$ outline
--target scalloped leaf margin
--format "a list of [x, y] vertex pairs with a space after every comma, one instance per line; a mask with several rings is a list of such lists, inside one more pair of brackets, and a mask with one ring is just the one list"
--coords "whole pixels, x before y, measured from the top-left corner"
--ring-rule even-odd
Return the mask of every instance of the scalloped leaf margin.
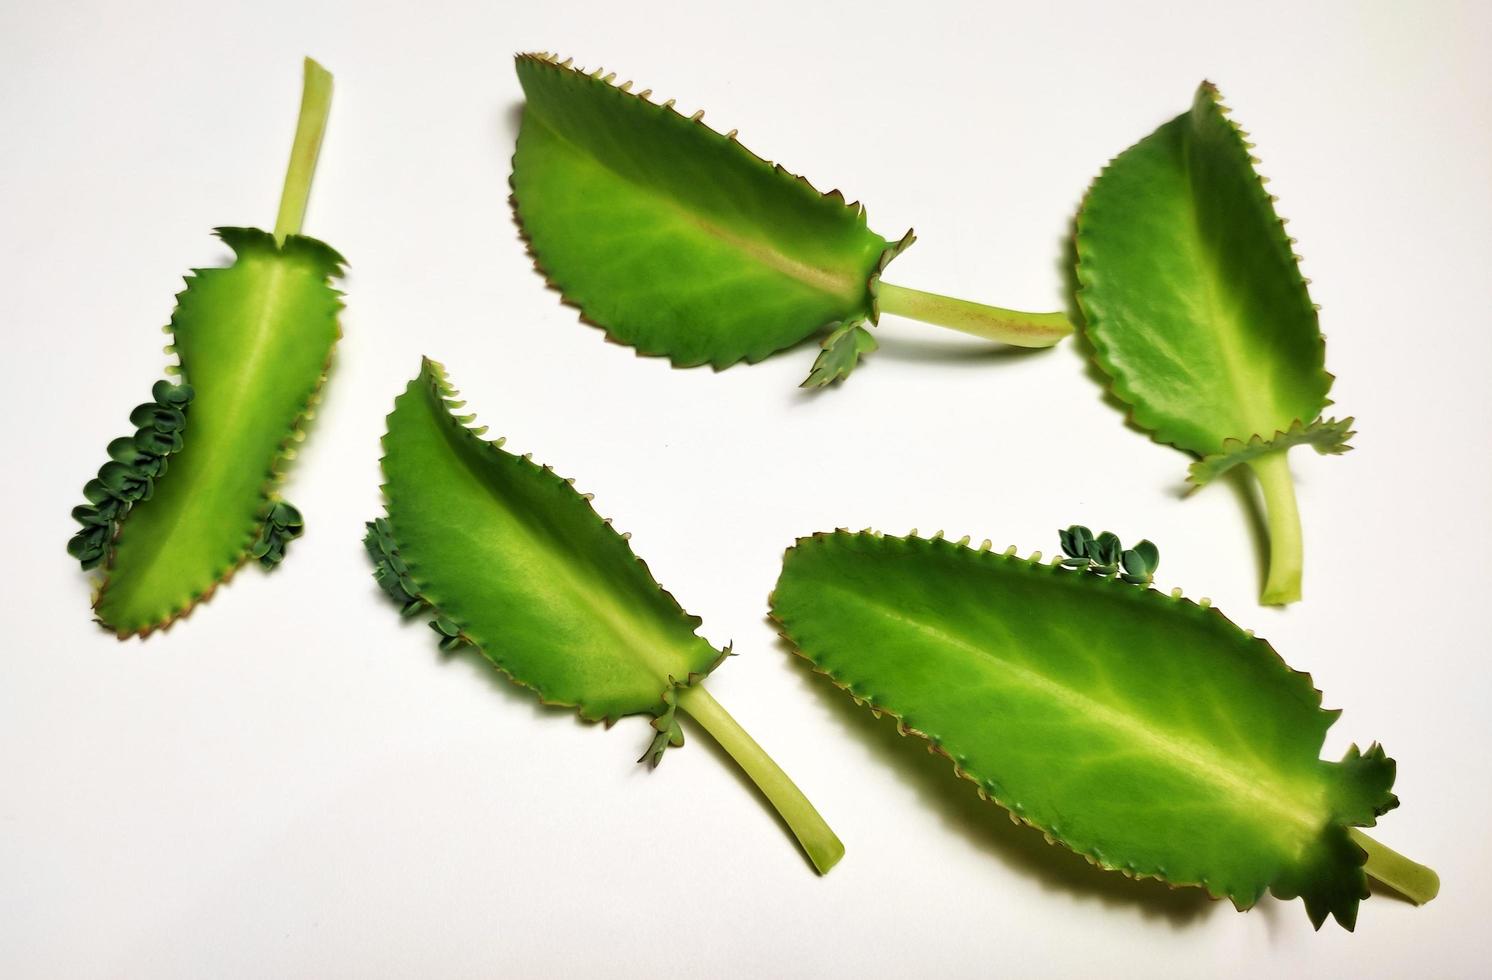
[[[637, 357], [665, 357], [677, 366], [701, 366], [676, 364], [669, 353], [643, 350], [616, 338], [607, 326], [590, 318], [579, 304], [568, 296], [545, 266], [523, 224], [513, 183], [512, 165], [516, 160], [516, 154], [510, 159], [509, 196], [510, 215], [533, 267], [547, 287], [559, 295], [562, 303], [576, 310], [578, 321], [602, 331], [609, 340], [632, 349]], [[561, 59], [556, 52], [519, 52], [518, 59], [567, 71], [611, 86], [618, 91], [651, 105], [659, 105], [651, 100], [652, 89], [633, 92], [634, 81], [616, 82], [617, 74], [600, 67], [592, 71], [576, 66], [572, 57]], [[700, 127], [732, 141], [753, 160], [798, 182], [822, 198], [836, 201], [863, 219], [867, 211], [860, 201], [847, 201], [843, 192], [836, 188], [826, 192], [820, 191], [805, 177], [758, 155], [739, 142], [737, 128], [723, 133], [703, 123], [704, 109], [699, 109], [687, 119]], [[878, 325], [880, 314], [880, 282], [887, 265], [917, 241], [914, 229], [909, 229], [904, 235], [884, 248], [867, 278], [868, 320], [872, 325]], [[822, 325], [818, 334], [829, 334], [841, 326], [840, 321], [832, 320]], [[660, 105], [683, 118], [673, 99], [668, 99]], [[744, 358], [746, 364], [756, 363], [781, 351], [773, 351], [761, 358]], [[706, 362], [717, 372], [732, 366], [737, 362], [722, 365]]]
[[[538, 689], [510, 671], [503, 661], [476, 642], [457, 619], [428, 598], [427, 592], [399, 553], [397, 533], [389, 516], [381, 516], [365, 524], [364, 546], [373, 564], [373, 578], [405, 618], [430, 613], [429, 627], [439, 636], [439, 649], [449, 652], [466, 645], [481, 653], [486, 661], [517, 686], [533, 691], [538, 701], [548, 707], [574, 709], [581, 721], [600, 722], [608, 729], [622, 716], [590, 717], [579, 703], [546, 698]], [[655, 733], [649, 746], [638, 761], [656, 768], [666, 749], [683, 745], [683, 734], [676, 720], [676, 691], [699, 684], [734, 653], [729, 644], [704, 671], [692, 671], [683, 678], [668, 677], [669, 683], [660, 693], [651, 726]], [[506, 438], [486, 439], [487, 425], [474, 425], [476, 414], [456, 415], [454, 410], [465, 406], [442, 364], [427, 357], [422, 359], [422, 376], [427, 377], [434, 393], [447, 408], [446, 416], [451, 425], [494, 452], [515, 455], [505, 451]], [[530, 453], [517, 458], [542, 473], [563, 481], [574, 490], [575, 479], [560, 477], [550, 465], [535, 463]], [[613, 531], [621, 537], [633, 559], [652, 577], [644, 560], [631, 550], [630, 533]], [[586, 501], [597, 521], [611, 527], [611, 519], [601, 517], [593, 505], [593, 494], [574, 491]], [[387, 484], [382, 488], [387, 500]]]

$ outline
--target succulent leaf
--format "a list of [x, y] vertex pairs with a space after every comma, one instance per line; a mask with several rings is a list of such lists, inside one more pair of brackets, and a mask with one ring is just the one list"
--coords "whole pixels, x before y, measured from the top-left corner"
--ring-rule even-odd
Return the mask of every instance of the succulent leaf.
[[676, 681], [708, 674], [721, 654], [696, 633], [701, 620], [687, 614], [655, 581], [627, 543], [565, 479], [528, 458], [504, 451], [459, 422], [446, 401], [455, 397], [439, 365], [427, 360], [389, 414], [383, 463], [389, 529], [413, 590], [441, 611], [434, 628], [445, 636], [465, 635], [496, 664], [547, 702], [575, 706], [587, 720], [614, 720], [626, 714], [653, 713]]
[[772, 601], [772, 615], [796, 650], [871, 710], [889, 713], [955, 763], [955, 770], [1019, 819], [1105, 868], [1199, 887], [1248, 909], [1271, 887], [1279, 897], [1301, 896], [1316, 926], [1329, 914], [1350, 930], [1365, 891], [1364, 852], [1349, 832], [1394, 807], [1392, 763], [1377, 746], [1334, 763], [1319, 759], [1325, 733], [1339, 713], [1325, 710], [1307, 675], [1291, 670], [1269, 647], [1209, 607], [1157, 592], [938, 539], [840, 532], [801, 539], [788, 551]]
[[684, 742], [677, 712], [689, 713], [726, 749], [779, 812], [821, 874], [841, 858], [843, 846], [794, 784], [706, 691], [701, 681], [727, 656], [695, 633], [701, 620], [685, 613], [632, 552], [627, 539], [593, 511], [588, 498], [549, 468], [504, 450], [467, 426], [472, 418], [451, 413], [460, 405], [440, 366], [427, 359], [388, 415], [383, 462], [388, 515], [369, 524], [365, 542], [379, 585], [409, 615], [430, 610], [442, 650], [469, 643], [517, 683], [534, 689], [545, 703], [575, 707], [582, 718], [609, 722], [629, 714], [652, 714], [653, 737], [641, 760], [656, 766], [664, 750]]
[[148, 473], [111, 461], [98, 476], [106, 493], [134, 502], [119, 531], [95, 607], [100, 622], [122, 636], [148, 633], [190, 610], [250, 556], [272, 566], [283, 556], [284, 544], [299, 531], [299, 525], [276, 525], [269, 517], [278, 505], [270, 498], [288, 449], [324, 380], [338, 330], [339, 294], [329, 283], [342, 272], [343, 258], [317, 240], [291, 235], [280, 245], [268, 232], [246, 228], [220, 228], [218, 234], [237, 254], [230, 267], [196, 270], [178, 299], [170, 328], [187, 385], [156, 384], [157, 401], [139, 406], [130, 417], [137, 426], [136, 445], [145, 454], [172, 455], [169, 474], [155, 483]]
[[754, 155], [728, 134], [720, 134], [667, 103], [659, 104], [599, 73], [587, 73], [543, 54], [522, 54], [515, 61], [526, 100], [511, 177], [514, 211], [539, 268], [564, 296], [612, 338], [645, 354], [664, 355], [677, 365], [726, 367], [743, 360], [754, 362], [824, 330], [830, 324], [876, 319], [875, 289], [884, 258], [901, 248], [869, 230], [863, 207], [847, 204], [840, 193], [821, 194], [803, 179]]
[[[1197, 455], [1190, 479], [1198, 486], [1238, 462], [1262, 462], [1268, 452], [1306, 441], [1331, 454], [1344, 451], [1349, 423], [1319, 420], [1333, 379], [1324, 369], [1325, 349], [1317, 314], [1288, 235], [1255, 168], [1246, 135], [1230, 120], [1214, 85], [1203, 82], [1190, 109], [1116, 157], [1092, 184], [1077, 220], [1078, 294], [1095, 360], [1135, 422], [1156, 439]], [[1263, 601], [1288, 602], [1300, 597], [1300, 540], [1292, 486], [1280, 461], [1275, 474], [1259, 474], [1271, 514], [1272, 561]]]

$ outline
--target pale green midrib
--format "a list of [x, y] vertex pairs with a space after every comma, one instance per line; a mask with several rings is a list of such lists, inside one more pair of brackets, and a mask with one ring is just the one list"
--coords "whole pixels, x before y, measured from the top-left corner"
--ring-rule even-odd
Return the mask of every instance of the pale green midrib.
[[[530, 528], [523, 515], [512, 508], [497, 487], [492, 487], [476, 472], [462, 461], [459, 453], [451, 452], [457, 468], [463, 472], [482, 495], [494, 501], [508, 517], [511, 528], [518, 530], [530, 552], [541, 554], [551, 575], [545, 580], [550, 584], [558, 582], [577, 604], [592, 611], [618, 642], [642, 662], [648, 672], [659, 678], [666, 678], [674, 674], [671, 665], [658, 660], [655, 652], [659, 647], [678, 649], [682, 660], [688, 663], [690, 659], [676, 639], [655, 630], [640, 629], [614, 601], [599, 601], [599, 597], [611, 597], [606, 583], [592, 581], [589, 586], [574, 574], [568, 564], [556, 556], [553, 548], [547, 546], [552, 538]], [[501, 544], [480, 541], [483, 547], [501, 552], [508, 549]], [[514, 457], [488, 444], [492, 452]], [[399, 536], [396, 516], [394, 526], [396, 542]], [[446, 421], [435, 415], [435, 424], [440, 425]], [[542, 474], [542, 470], [536, 467], [534, 475]], [[691, 640], [704, 642], [692, 634]], [[444, 444], [447, 437], [442, 432], [441, 437]]]
[[[235, 382], [231, 388], [232, 396], [221, 399], [229, 409], [223, 418], [230, 423], [243, 414], [243, 392], [254, 386], [251, 382], [271, 345], [263, 341], [273, 332], [275, 310], [285, 285], [287, 268], [280, 261], [268, 262], [269, 272], [263, 287], [263, 302], [244, 340], [250, 341], [250, 353], [242, 368], [234, 373]], [[152, 538], [150, 547], [142, 548], [144, 569], [134, 573], [137, 583], [130, 591], [136, 595], [149, 593], [146, 588], [154, 579], [160, 556], [171, 552], [169, 545], [183, 527], [201, 528], [200, 514], [217, 502], [211, 493], [200, 492], [187, 495], [172, 517]], [[223, 445], [233, 441], [218, 433], [212, 439], [194, 435], [191, 446], [183, 449], [196, 453], [200, 485], [210, 487], [218, 483], [217, 476], [225, 466], [233, 463], [236, 458], [223, 452]], [[216, 582], [227, 569], [213, 569], [210, 573]], [[266, 462], [271, 473], [278, 454]], [[188, 364], [183, 381], [191, 384]], [[230, 266], [218, 274], [231, 274], [234, 267]], [[247, 518], [251, 523], [256, 514], [250, 514]]]
[[836, 593], [856, 604], [862, 605], [888, 620], [996, 664], [1004, 674], [1025, 687], [1063, 703], [1084, 718], [1095, 719], [1152, 750], [1147, 753], [1171, 764], [1171, 768], [1190, 774], [1251, 805], [1259, 805], [1313, 835], [1327, 822], [1324, 791], [1318, 790], [1319, 803], [1315, 806], [1304, 801], [1289, 805], [1294, 796], [1269, 775], [1256, 773], [1253, 780], [1234, 772], [1235, 759], [1217, 754], [1212, 748], [1155, 729], [1106, 704], [1020, 664], [1016, 664], [979, 645], [931, 624], [880, 603], [863, 594], [832, 583], [820, 583], [819, 590]]
[[868, 287], [866, 277], [835, 272], [793, 258], [771, 247], [769, 242], [739, 235], [690, 211], [660, 189], [635, 180], [607, 165], [596, 156], [566, 137], [530, 109], [525, 114], [554, 138], [592, 165], [666, 208], [670, 213], [764, 265], [808, 287], [838, 300], [854, 302], [862, 299]]
[[1201, 191], [1196, 179], [1192, 160], [1195, 143], [1188, 114], [1188, 124], [1180, 129], [1183, 143], [1182, 162], [1187, 190], [1186, 203], [1194, 238], [1198, 246], [1194, 264], [1201, 274], [1203, 299], [1229, 388], [1235, 398], [1248, 432], [1234, 433], [1232, 437], [1245, 440], [1256, 434], [1266, 439], [1271, 438], [1277, 425], [1267, 403], [1254, 396], [1263, 388], [1273, 393], [1274, 378], [1266, 374], [1257, 385], [1249, 382], [1248, 357], [1239, 348], [1236, 316], [1231, 315], [1233, 307], [1226, 304], [1218, 294], [1217, 281], [1230, 270], [1214, 261], [1219, 251], [1203, 225], [1196, 195]]

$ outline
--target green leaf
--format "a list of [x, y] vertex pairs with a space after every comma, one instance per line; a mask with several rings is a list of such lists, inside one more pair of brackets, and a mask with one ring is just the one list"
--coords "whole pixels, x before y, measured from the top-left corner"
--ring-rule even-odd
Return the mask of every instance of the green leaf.
[[[796, 649], [856, 699], [897, 717], [903, 729], [926, 738], [984, 793], [1024, 821], [1104, 868], [1199, 887], [1248, 909], [1272, 886], [1280, 896], [1300, 895], [1317, 926], [1329, 912], [1350, 930], [1364, 889], [1364, 853], [1348, 832], [1394, 807], [1393, 764], [1376, 747], [1336, 764], [1319, 759], [1325, 733], [1339, 713], [1325, 710], [1308, 677], [1287, 667], [1267, 644], [1236, 627], [1214, 609], [1147, 589], [940, 540], [839, 532], [800, 540], [787, 554], [772, 600], [772, 614]], [[1424, 868], [1419, 901], [1434, 893]]]
[[222, 228], [217, 233], [237, 253], [236, 261], [227, 268], [197, 270], [179, 297], [170, 328], [183, 371], [195, 390], [181, 433], [183, 445], [148, 501], [137, 502], [124, 520], [95, 609], [101, 622], [122, 636], [147, 632], [170, 623], [207, 595], [252, 553], [288, 450], [323, 381], [338, 330], [339, 295], [328, 280], [341, 274], [342, 258], [319, 241], [294, 235], [278, 246], [270, 234], [255, 229]]
[[384, 441], [385, 492], [397, 550], [434, 606], [503, 668], [550, 703], [576, 706], [584, 719], [613, 721], [626, 714], [650, 713], [674, 682], [707, 675], [721, 654], [695, 633], [701, 620], [685, 614], [671, 596], [660, 588], [623, 538], [597, 516], [586, 500], [553, 471], [489, 444], [453, 418], [444, 400], [452, 395], [437, 364], [426, 361], [421, 374], [396, 401]]
[[[912, 241], [911, 233], [894, 243], [868, 229], [864, 209], [835, 191], [822, 195], [805, 180], [746, 151], [735, 139], [675, 110], [672, 100], [659, 104], [599, 71], [587, 74], [546, 54], [522, 54], [515, 63], [526, 101], [511, 174], [514, 211], [538, 268], [566, 299], [613, 339], [646, 354], [667, 356], [675, 365], [723, 368], [742, 361], [755, 362], [840, 323], [877, 322], [881, 307], [880, 275], [886, 264]], [[885, 309], [1024, 346], [1050, 346], [1072, 329], [1059, 314], [1023, 314], [889, 286]]]
[[223, 227], [215, 231], [237, 256], [230, 267], [195, 270], [180, 294], [169, 327], [183, 383], [160, 380], [152, 386], [152, 400], [131, 412], [136, 435], [109, 444], [111, 459], [84, 488], [84, 495], [110, 523], [101, 554], [93, 541], [68, 546], [85, 567], [106, 566], [94, 605], [98, 621], [121, 636], [145, 635], [187, 613], [252, 556], [269, 568], [282, 560], [288, 541], [302, 533], [300, 512], [273, 498], [274, 487], [319, 393], [339, 331], [340, 295], [329, 282], [342, 274], [344, 259], [327, 245], [299, 234], [331, 99], [331, 74], [307, 57], [301, 108], [273, 235], [253, 228]]
[[1271, 198], [1255, 173], [1245, 137], [1227, 117], [1215, 86], [1203, 83], [1191, 109], [1117, 157], [1096, 180], [1084, 201], [1078, 224], [1080, 300], [1100, 366], [1113, 380], [1115, 393], [1133, 408], [1133, 420], [1163, 440], [1200, 456], [1222, 451], [1224, 440], [1265, 437], [1316, 417], [1324, 406], [1331, 379], [1324, 369], [1324, 348], [1315, 311]]
[[[1130, 408], [1132, 420], [1159, 440], [1204, 458], [1312, 425], [1326, 405], [1332, 378], [1324, 369], [1324, 346], [1316, 312], [1289, 239], [1258, 174], [1244, 133], [1230, 121], [1215, 86], [1203, 82], [1190, 109], [1111, 161], [1089, 190], [1077, 221], [1078, 297], [1097, 364], [1111, 380], [1113, 393]], [[1263, 481], [1268, 507], [1277, 513], [1271, 532], [1275, 551], [1264, 601], [1287, 602], [1300, 597], [1299, 529], [1288, 472]]]
[[[839, 859], [843, 847], [794, 785], [707, 693], [700, 682], [725, 656], [696, 634], [700, 619], [685, 613], [632, 552], [627, 540], [594, 512], [588, 500], [548, 467], [502, 450], [452, 414], [454, 394], [440, 366], [426, 359], [419, 375], [396, 400], [383, 443], [387, 519], [371, 523], [365, 542], [380, 584], [406, 611], [428, 609], [445, 648], [468, 641], [517, 683], [535, 690], [544, 703], [575, 707], [582, 718], [610, 722], [629, 714], [661, 715], [673, 704], [695, 718], [735, 757], [789, 824], [820, 872]], [[683, 736], [665, 722], [644, 758], [652, 761]]]
[[873, 352], [878, 348], [878, 343], [864, 327], [856, 323], [836, 326], [822, 342], [822, 349], [810, 373], [801, 386], [807, 388], [821, 388], [844, 379], [855, 369], [862, 354]]

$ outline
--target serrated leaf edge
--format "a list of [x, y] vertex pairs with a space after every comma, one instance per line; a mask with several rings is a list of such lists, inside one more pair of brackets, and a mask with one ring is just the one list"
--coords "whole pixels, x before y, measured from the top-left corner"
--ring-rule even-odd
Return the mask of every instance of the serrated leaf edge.
[[[234, 263], [226, 266], [192, 268], [184, 279], [185, 287], [175, 295], [172, 323], [182, 296], [191, 288], [191, 280], [205, 272], [226, 270], [243, 257], [237, 246], [252, 241], [282, 252], [306, 247], [319, 252], [328, 260], [326, 281], [335, 300], [332, 313], [336, 333], [319, 376], [302, 409], [283, 437], [269, 463], [269, 473], [262, 487], [258, 519], [249, 537], [236, 554], [229, 556], [210, 584], [199, 593], [177, 603], [177, 607], [158, 621], [132, 630], [118, 630], [98, 616], [98, 608], [110, 583], [115, 554], [115, 545], [127, 526], [127, 514], [111, 542], [91, 604], [98, 624], [122, 641], [135, 637], [143, 639], [155, 632], [168, 630], [177, 622], [188, 618], [197, 607], [210, 601], [219, 587], [231, 581], [239, 569], [251, 559], [251, 551], [274, 504], [280, 500], [278, 489], [283, 481], [289, 461], [296, 455], [292, 445], [305, 439], [304, 424], [315, 416], [342, 331], [339, 313], [346, 307], [339, 299], [346, 293], [330, 287], [330, 281], [344, 276], [347, 262], [337, 251], [318, 239], [301, 235], [287, 236], [283, 244], [276, 243], [271, 234], [252, 227], [219, 226], [212, 232], [235, 252]], [[166, 366], [165, 373], [189, 384], [174, 345], [174, 336], [169, 322], [163, 330], [173, 335], [173, 341], [165, 350], [176, 357], [176, 361]]]
[[[450, 409], [464, 406], [459, 399], [460, 392], [450, 384], [444, 364], [423, 356], [421, 376], [429, 375], [432, 392], [446, 407], [445, 415], [450, 424], [491, 452], [508, 456], [539, 473], [566, 482], [574, 491], [575, 479], [560, 476], [550, 465], [534, 463], [531, 454], [513, 454], [504, 450], [505, 438], [485, 439], [486, 426], [473, 425], [475, 415], [456, 416]], [[490, 651], [466, 633], [460, 621], [428, 599], [426, 592], [427, 586], [416, 573], [415, 565], [408, 565], [407, 576], [417, 587], [413, 595], [438, 618], [456, 626], [456, 637], [482, 654], [485, 660], [516, 685], [533, 692], [540, 703], [548, 707], [572, 708], [580, 720], [590, 723], [600, 722], [607, 730], [626, 714], [592, 716], [577, 702], [548, 698], [538, 686], [531, 684], [514, 674], [495, 652]], [[674, 596], [653, 575], [646, 562], [632, 549], [630, 532], [617, 532], [610, 518], [602, 518], [593, 505], [593, 494], [575, 491], [586, 503], [595, 519], [619, 536], [628, 552], [648, 577], [680, 610], [687, 619], [695, 621], [695, 636], [703, 620], [686, 611]], [[651, 710], [655, 716], [668, 708], [668, 699], [675, 690], [699, 684], [733, 653], [728, 644], [703, 671], [691, 671], [682, 680], [669, 676], [669, 684], [660, 691], [657, 706]], [[385, 502], [385, 515], [397, 553], [397, 529], [390, 511], [395, 499], [387, 482], [379, 487]], [[380, 460], [380, 470], [389, 453], [386, 447]]]
[[[1086, 301], [1084, 219], [1093, 190], [1121, 156], [1153, 135], [1153, 131], [1110, 159], [1089, 184], [1074, 221], [1073, 247], [1077, 259], [1074, 271], [1078, 286], [1073, 293], [1081, 312], [1081, 329], [1091, 350], [1090, 360], [1106, 380], [1105, 390], [1125, 408], [1125, 421], [1133, 427], [1142, 430], [1155, 442], [1175, 448], [1194, 456], [1199, 455], [1164, 435], [1166, 423], [1149, 417], [1149, 411], [1123, 380], [1111, 360], [1104, 334], [1104, 317], [1096, 314]], [[1256, 190], [1274, 221], [1277, 242], [1287, 248], [1294, 259], [1292, 268], [1306, 306], [1316, 324], [1324, 359], [1325, 337], [1319, 326], [1320, 306], [1313, 301], [1309, 292], [1310, 279], [1300, 273], [1301, 256], [1293, 250], [1297, 241], [1284, 229], [1288, 220], [1279, 216], [1275, 208], [1278, 198], [1264, 187], [1269, 179], [1258, 172], [1260, 159], [1251, 152], [1256, 145], [1249, 140], [1249, 134], [1231, 118], [1232, 109], [1223, 102], [1219, 88], [1209, 80], [1204, 80], [1199, 88], [1206, 92], [1224, 120], [1237, 135], [1248, 155]], [[1329, 396], [1336, 377], [1323, 367], [1320, 372], [1326, 381], [1323, 408], [1334, 404]], [[1240, 436], [1238, 442], [1264, 437], [1260, 432]], [[1294, 419], [1289, 428], [1307, 424], [1301, 419]], [[1193, 111], [1190, 106], [1183, 116]]]
[[[663, 357], [676, 369], [708, 366], [717, 373], [741, 363], [756, 364], [793, 346], [777, 348], [755, 357], [744, 355], [734, 360], [719, 362], [711, 360], [683, 361], [666, 351], [645, 349], [616, 336], [610, 327], [589, 317], [581, 305], [568, 296], [546, 267], [522, 221], [513, 175], [516, 165], [516, 151], [510, 159], [508, 204], [511, 218], [533, 267], [548, 288], [559, 295], [561, 303], [576, 310], [579, 321], [603, 332], [607, 341], [631, 349], [637, 357]], [[672, 98], [660, 104], [651, 100], [652, 89], [632, 92], [633, 82], [615, 83], [616, 75], [599, 68], [592, 72], [575, 66], [571, 58], [560, 60], [558, 54], [546, 52], [520, 52], [514, 56], [520, 60], [568, 72], [607, 84], [618, 91], [651, 105], [659, 105], [682, 117]], [[738, 141], [736, 128], [724, 134], [703, 123], [704, 109], [686, 117], [694, 124], [714, 134], [731, 140], [753, 160], [793, 179], [823, 198], [836, 201], [863, 218], [867, 210], [859, 201], [847, 202], [839, 189], [821, 192], [807, 178], [757, 155]], [[900, 239], [889, 243], [882, 251], [867, 278], [868, 318], [871, 324], [878, 324], [880, 312], [879, 291], [881, 277], [888, 264], [916, 241], [914, 231], [910, 228]], [[809, 336], [821, 335], [841, 321], [828, 320]]]
[[[1005, 811], [1012, 822], [1040, 832], [1047, 843], [1073, 852], [1101, 870], [1116, 872], [1134, 880], [1153, 879], [1172, 889], [1199, 887], [1213, 900], [1227, 899], [1239, 911], [1247, 911], [1257, 903], [1215, 891], [1206, 879], [1196, 882], [1173, 881], [1162, 872], [1142, 872], [1130, 865], [1119, 865], [1107, 859], [1101, 851], [1077, 848], [1026, 816], [1019, 801], [1007, 800], [963, 766], [942, 744], [939, 736], [907, 725], [901, 714], [875, 700], [875, 696], [856, 692], [852, 684], [818, 663], [812, 656], [797, 646], [788, 631], [789, 627], [775, 612], [775, 588], [768, 598], [768, 617], [789, 652], [808, 663], [813, 673], [826, 677], [833, 686], [849, 695], [856, 704], [868, 708], [876, 718], [886, 715], [894, 719], [899, 735], [920, 738], [928, 744], [928, 751], [948, 760], [956, 777], [972, 783], [981, 799], [995, 804]], [[784, 566], [791, 552], [806, 542], [867, 535], [880, 539], [888, 538], [913, 546], [941, 547], [966, 550], [1039, 568], [1052, 568], [1060, 573], [1060, 555], [1044, 563], [1040, 551], [1032, 552], [1028, 558], [1021, 558], [1013, 544], [1002, 552], [993, 551], [988, 538], [977, 548], [971, 547], [969, 535], [952, 542], [940, 530], [930, 537], [920, 537], [915, 527], [903, 536], [890, 535], [868, 528], [855, 533], [843, 527], [830, 532], [818, 532], [799, 538], [784, 551]], [[1166, 592], [1145, 585], [1139, 591], [1156, 594], [1158, 600], [1196, 606], [1222, 619], [1227, 625], [1263, 645], [1283, 669], [1301, 678], [1314, 692], [1316, 707], [1332, 717], [1328, 727], [1340, 716], [1341, 710], [1321, 707], [1322, 694], [1309, 673], [1292, 668], [1267, 640], [1256, 636], [1252, 629], [1243, 629], [1204, 598], [1196, 601], [1186, 598], [1178, 587]], [[1071, 576], [1093, 588], [1136, 589], [1133, 585], [1111, 577]], [[1360, 855], [1360, 864], [1366, 863], [1367, 854], [1352, 841], [1352, 846]], [[1367, 751], [1383, 753], [1381, 746], [1374, 742]], [[1323, 829], [1343, 825], [1333, 818]], [[1353, 743], [1347, 755], [1362, 754]], [[1272, 882], [1263, 888], [1258, 898], [1273, 888]]]

